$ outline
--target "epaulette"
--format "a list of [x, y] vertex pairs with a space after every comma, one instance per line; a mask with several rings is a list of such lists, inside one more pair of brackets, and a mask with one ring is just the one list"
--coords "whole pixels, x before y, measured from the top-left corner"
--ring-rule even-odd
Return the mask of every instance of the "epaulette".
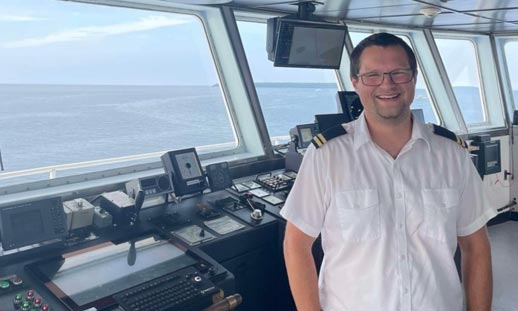
[[433, 124], [433, 130], [434, 134], [450, 139], [454, 141], [459, 145], [464, 148], [468, 148], [468, 147], [467, 143], [453, 132], [447, 129], [442, 127], [435, 124]]
[[342, 125], [336, 125], [320, 133], [313, 137], [312, 142], [312, 143], [317, 149], [324, 145], [328, 141], [332, 139], [342, 135], [347, 134], [347, 132], [343, 127]]

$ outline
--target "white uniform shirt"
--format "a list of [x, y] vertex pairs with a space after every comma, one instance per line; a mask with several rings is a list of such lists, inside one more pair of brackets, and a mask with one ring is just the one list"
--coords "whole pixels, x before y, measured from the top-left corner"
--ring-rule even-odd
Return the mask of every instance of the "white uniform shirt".
[[345, 125], [347, 134], [334, 138], [318, 149], [311, 145], [306, 153], [294, 186], [280, 214], [306, 234], [316, 237], [321, 233], [323, 250], [325, 254], [319, 278], [320, 302], [324, 311], [452, 311], [463, 310], [463, 293], [453, 257], [457, 246], [457, 236], [466, 236], [478, 230], [497, 214], [484, 193], [482, 183], [467, 151], [452, 140], [434, 134], [431, 125], [414, 122], [411, 138], [395, 159], [372, 142], [363, 114], [358, 120]]

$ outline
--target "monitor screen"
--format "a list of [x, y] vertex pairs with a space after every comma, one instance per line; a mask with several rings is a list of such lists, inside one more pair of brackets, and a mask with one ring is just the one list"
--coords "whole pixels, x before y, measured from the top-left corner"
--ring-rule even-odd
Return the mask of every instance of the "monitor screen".
[[0, 208], [0, 232], [3, 250], [9, 250], [42, 242], [58, 241], [67, 235], [67, 228], [65, 215], [61, 198], [57, 197], [21, 203]]
[[273, 53], [270, 53], [269, 58], [274, 61], [274, 66], [285, 67], [295, 67], [318, 68], [338, 69], [340, 65], [345, 38], [346, 30], [346, 26], [337, 24], [298, 20], [283, 19], [275, 18], [276, 22], [268, 23], [268, 27], [275, 27], [274, 35], [268, 40], [275, 40], [275, 43], [270, 43], [266, 46], [273, 49]]
[[117, 245], [109, 243], [97, 248], [72, 254], [61, 258], [31, 264], [28, 268], [36, 274], [50, 291], [66, 304], [72, 310], [83, 310], [90, 307], [101, 307], [108, 302], [110, 297], [114, 294], [167, 274], [195, 264], [196, 260], [174, 245], [165, 241], [155, 241], [153, 237], [136, 242], [136, 258], [133, 265], [128, 265], [128, 253], [131, 243], [122, 243]]
[[298, 142], [298, 147], [301, 148], [307, 148], [316, 134], [316, 127], [314, 123], [310, 124], [296, 125], [297, 130]]

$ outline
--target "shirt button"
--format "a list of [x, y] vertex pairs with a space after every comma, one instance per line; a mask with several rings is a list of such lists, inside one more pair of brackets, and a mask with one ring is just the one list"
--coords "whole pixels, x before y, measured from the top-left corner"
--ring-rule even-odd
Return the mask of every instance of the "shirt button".
[[402, 194], [399, 192], [397, 193], [396, 194], [396, 199], [401, 199], [402, 198]]
[[400, 255], [400, 258], [403, 262], [406, 258], [406, 256], [404, 255]]
[[401, 222], [398, 226], [399, 229], [403, 229], [404, 227], [402, 223]]
[[408, 292], [409, 292], [407, 288], [406, 288], [403, 290], [404, 294], [408, 294]]

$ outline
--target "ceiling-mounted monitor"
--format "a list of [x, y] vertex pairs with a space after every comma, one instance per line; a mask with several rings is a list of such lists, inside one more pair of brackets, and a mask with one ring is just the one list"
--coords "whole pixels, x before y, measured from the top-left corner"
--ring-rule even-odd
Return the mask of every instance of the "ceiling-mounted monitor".
[[340, 66], [345, 39], [347, 29], [346, 25], [317, 21], [283, 18], [273, 18], [268, 20], [267, 27], [267, 45], [268, 59], [274, 62], [274, 66], [281, 67], [294, 67], [313, 68], [338, 69]]

